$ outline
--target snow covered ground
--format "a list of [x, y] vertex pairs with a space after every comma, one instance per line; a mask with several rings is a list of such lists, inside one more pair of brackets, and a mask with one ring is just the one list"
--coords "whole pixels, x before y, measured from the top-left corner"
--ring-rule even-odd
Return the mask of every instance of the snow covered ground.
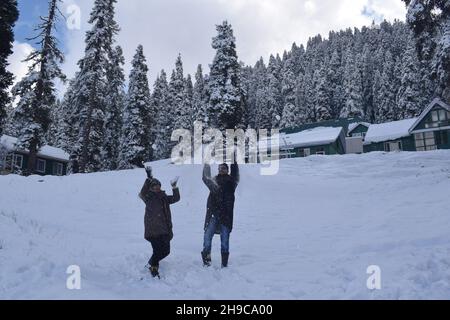
[[[169, 190], [169, 180], [179, 174], [182, 201], [172, 207], [175, 237], [172, 243], [172, 255], [161, 263], [162, 280], [151, 279], [143, 270], [151, 252], [150, 246], [143, 238], [144, 205], [136, 196], [144, 181], [145, 171], [140, 170], [62, 177], [32, 177], [0, 176], [0, 299], [413, 299], [450, 299], [450, 150], [424, 153], [404, 153], [333, 156], [316, 156], [282, 161], [279, 175], [271, 177], [260, 176], [258, 166], [242, 167], [242, 178], [237, 193], [235, 228], [231, 238], [230, 268], [223, 270], [219, 268], [219, 238], [214, 239], [213, 268], [202, 268], [200, 256], [207, 191], [201, 181], [201, 166], [175, 167], [163, 161], [153, 164], [155, 175], [162, 180], [165, 188]], [[80, 265], [82, 277], [81, 290], [67, 290], [66, 285], [68, 265]], [[367, 290], [367, 268], [370, 264], [381, 267], [382, 290]]]

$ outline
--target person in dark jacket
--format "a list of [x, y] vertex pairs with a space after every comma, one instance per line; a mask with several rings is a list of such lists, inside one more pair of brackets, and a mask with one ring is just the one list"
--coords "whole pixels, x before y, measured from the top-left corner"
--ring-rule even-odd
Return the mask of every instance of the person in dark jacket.
[[217, 177], [211, 178], [211, 165], [205, 165], [203, 172], [203, 181], [208, 188], [210, 192], [207, 203], [207, 210], [204, 227], [204, 241], [202, 254], [202, 259], [205, 266], [211, 266], [211, 255], [212, 239], [215, 234], [220, 234], [221, 240], [221, 245], [222, 267], [227, 267], [229, 258], [229, 240], [233, 227], [234, 208], [235, 198], [235, 191], [239, 182], [239, 168], [237, 164], [231, 164], [231, 176], [229, 167], [226, 163], [219, 166], [219, 173]]
[[153, 250], [153, 254], [149, 261], [150, 271], [153, 277], [159, 277], [159, 262], [165, 258], [170, 254], [170, 242], [173, 238], [172, 223], [170, 205], [176, 203], [180, 200], [180, 194], [177, 185], [178, 178], [174, 179], [171, 183], [173, 190], [173, 196], [168, 196], [161, 188], [161, 182], [154, 178], [153, 179], [151, 167], [146, 168], [148, 178], [146, 180], [139, 195], [146, 205], [144, 221], [145, 227], [145, 233], [144, 238], [151, 243]]

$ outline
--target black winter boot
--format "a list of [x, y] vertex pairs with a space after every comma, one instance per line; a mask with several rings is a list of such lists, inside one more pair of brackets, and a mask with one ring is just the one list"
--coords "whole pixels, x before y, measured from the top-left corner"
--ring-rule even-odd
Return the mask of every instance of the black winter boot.
[[155, 278], [160, 278], [159, 272], [159, 268], [156, 266], [151, 266], [150, 269], [151, 275]]
[[211, 254], [209, 253], [201, 252], [203, 263], [204, 266], [206, 267], [210, 267], [211, 265]]
[[223, 253], [222, 251], [222, 268], [226, 268], [228, 267], [229, 253]]

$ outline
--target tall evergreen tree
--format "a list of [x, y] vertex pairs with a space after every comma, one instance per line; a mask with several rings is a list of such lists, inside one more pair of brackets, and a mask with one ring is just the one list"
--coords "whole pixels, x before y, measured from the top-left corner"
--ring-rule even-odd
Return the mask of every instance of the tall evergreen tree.
[[104, 143], [102, 151], [102, 164], [104, 170], [117, 170], [119, 163], [119, 158], [121, 138], [122, 122], [122, 114], [125, 107], [125, 93], [124, 89], [125, 85], [125, 77], [123, 67], [125, 61], [121, 47], [117, 46], [110, 54], [110, 62], [108, 66], [106, 74], [108, 82], [107, 91], [107, 96], [105, 112], [106, 119], [105, 124], [105, 134]]
[[394, 62], [391, 54], [389, 50], [386, 54], [383, 69], [380, 80], [380, 87], [377, 93], [377, 100], [378, 104], [377, 109], [376, 122], [380, 123], [385, 122], [392, 121], [396, 119], [395, 110], [395, 101], [396, 93], [394, 85], [395, 81], [394, 68]]
[[267, 80], [267, 119], [267, 123], [264, 124], [263, 128], [269, 129], [276, 128], [280, 127], [283, 110], [283, 102], [282, 95], [281, 78], [280, 80], [281, 73], [280, 66], [276, 58], [271, 54], [269, 61], [267, 72], [268, 79]]
[[261, 83], [257, 88], [255, 100], [256, 114], [255, 124], [256, 128], [261, 129], [269, 129], [271, 121], [271, 113], [268, 108], [269, 108], [268, 103], [268, 95], [267, 91], [268, 87], [267, 83], [268, 77], [265, 76], [261, 82]]
[[[296, 105], [296, 96], [295, 92], [297, 85], [295, 74], [295, 63], [292, 57], [287, 57], [286, 54], [282, 72], [282, 76], [281, 89], [283, 100], [283, 114], [288, 117], [290, 117], [289, 114], [296, 110], [297, 110]], [[283, 122], [283, 126], [287, 126], [287, 121]]]
[[[57, 126], [57, 130], [55, 139], [55, 146], [67, 151], [70, 152], [74, 149], [74, 146], [78, 143], [79, 125], [79, 115], [76, 110], [73, 106], [76, 99], [75, 92], [76, 94], [76, 88], [74, 84], [75, 83], [76, 75], [75, 78], [70, 80], [68, 87], [60, 104], [59, 118], [59, 122]], [[72, 163], [69, 164], [71, 167]]]
[[442, 95], [445, 100], [450, 103], [450, 9], [450, 2], [445, 0], [403, 0], [408, 7], [407, 22], [414, 32], [416, 37], [416, 46], [420, 61], [433, 61], [435, 71], [430, 74], [437, 80], [437, 87], [436, 94]]
[[306, 122], [308, 117], [308, 112], [304, 109], [307, 109], [307, 104], [305, 91], [306, 87], [305, 76], [300, 74], [298, 79], [296, 88], [295, 92], [296, 98], [296, 103], [286, 105], [283, 110], [280, 126], [283, 129], [294, 128]]
[[54, 105], [56, 101], [54, 81], [59, 78], [64, 81], [65, 77], [58, 65], [63, 62], [64, 58], [62, 52], [58, 49], [57, 40], [54, 35], [59, 13], [58, 7], [60, 0], [49, 0], [49, 11], [47, 17], [41, 17], [42, 22], [37, 29], [40, 33], [33, 39], [39, 39], [39, 49], [34, 50], [25, 61], [32, 63], [27, 74], [12, 90], [13, 94], [20, 98], [14, 114], [14, 120], [20, 129], [18, 137], [18, 148], [29, 150], [29, 159], [26, 174], [32, 174], [35, 170], [38, 150], [46, 143], [45, 138], [51, 122], [51, 109]]
[[438, 86], [438, 94], [441, 94], [446, 101], [450, 103], [450, 5], [447, 1], [447, 13], [442, 18], [442, 27], [440, 35], [440, 39], [437, 43], [437, 47], [436, 54], [433, 60], [432, 69], [436, 71], [432, 73], [437, 80]]
[[186, 109], [185, 98], [185, 81], [184, 76], [183, 65], [181, 55], [179, 55], [176, 60], [175, 66], [175, 70], [173, 70], [169, 86], [170, 102], [170, 106], [174, 116], [174, 122], [170, 126], [171, 131], [178, 129], [189, 129], [191, 124], [190, 118], [191, 114], [189, 109]]
[[376, 69], [374, 76], [372, 91], [373, 99], [372, 110], [371, 108], [370, 113], [367, 117], [368, 120], [372, 123], [377, 123], [381, 122], [379, 120], [381, 112], [380, 108], [383, 95], [381, 94], [382, 86], [382, 76], [380, 71]]
[[120, 30], [114, 18], [116, 0], [95, 0], [93, 9], [90, 16], [89, 22], [92, 26], [91, 30], [87, 32], [85, 41], [86, 45], [84, 57], [78, 63], [80, 69], [77, 73], [71, 89], [73, 101], [71, 102], [73, 119], [72, 123], [75, 127], [77, 140], [71, 147], [71, 159], [77, 163], [80, 172], [94, 172], [102, 169], [102, 152], [104, 141], [105, 115], [107, 102], [107, 72], [110, 61], [109, 60], [115, 36]]
[[206, 107], [207, 103], [206, 82], [203, 74], [202, 65], [198, 65], [197, 71], [195, 75], [195, 84], [193, 90], [193, 107], [194, 121], [199, 121], [206, 122], [207, 117]]
[[363, 99], [364, 112], [366, 120], [370, 120], [373, 115], [373, 99], [374, 71], [375, 66], [373, 61], [374, 59], [371, 52], [371, 46], [366, 39], [366, 43], [363, 48], [362, 56], [359, 67], [361, 70], [362, 81]]
[[418, 116], [423, 109], [425, 101], [421, 96], [420, 87], [420, 79], [418, 76], [420, 67], [415, 50], [415, 45], [411, 43], [408, 48], [404, 53], [401, 65], [401, 85], [397, 94], [397, 108], [402, 113], [401, 118], [410, 118]]
[[345, 103], [345, 93], [343, 87], [342, 81], [343, 73], [343, 68], [341, 64], [341, 58], [339, 53], [336, 48], [332, 53], [328, 70], [329, 87], [331, 96], [330, 104], [330, 108], [329, 108], [331, 116], [335, 119], [339, 117], [342, 107]]
[[249, 127], [250, 122], [249, 121], [249, 103], [247, 98], [248, 96], [248, 85], [243, 83], [246, 81], [248, 75], [244, 62], [240, 61], [240, 71], [239, 73], [240, 85], [241, 107], [240, 105], [241, 113], [241, 120], [237, 127], [239, 129], [243, 129], [250, 128], [252, 127]]
[[50, 145], [55, 146], [57, 142], [57, 138], [58, 134], [59, 126], [61, 126], [63, 112], [62, 109], [62, 105], [61, 100], [57, 99], [50, 111], [50, 125], [45, 138], [46, 143]]
[[217, 36], [213, 38], [212, 47], [216, 50], [216, 54], [212, 64], [209, 81], [210, 97], [208, 112], [212, 124], [222, 130], [235, 128], [242, 123], [243, 119], [242, 96], [240, 81], [240, 65], [237, 58], [235, 39], [231, 25], [225, 20], [221, 25], [217, 25]]
[[188, 129], [192, 130], [194, 121], [195, 121], [193, 103], [193, 86], [192, 79], [190, 74], [188, 74], [184, 82], [184, 89], [183, 96], [184, 94], [183, 103], [183, 109], [186, 115], [186, 123], [187, 127], [184, 129]]
[[152, 106], [156, 112], [156, 122], [153, 135], [155, 139], [153, 146], [154, 156], [154, 160], [159, 160], [164, 159], [170, 156], [170, 150], [169, 148], [171, 135], [172, 131], [169, 131], [170, 125], [173, 122], [172, 113], [168, 102], [169, 98], [169, 88], [165, 71], [163, 69], [157, 79], [156, 79], [152, 96]]
[[139, 45], [132, 62], [132, 68], [129, 79], [129, 86], [123, 118], [122, 138], [121, 143], [119, 168], [126, 169], [136, 167], [143, 167], [143, 162], [149, 160], [149, 149], [151, 146], [150, 137], [151, 133], [146, 122], [150, 107], [150, 93], [147, 72], [148, 74], [148, 68], [144, 54], [142, 45]]
[[330, 111], [331, 102], [330, 83], [327, 76], [326, 71], [326, 65], [324, 64], [320, 69], [316, 70], [314, 75], [315, 89], [315, 99], [314, 112], [316, 116], [316, 121], [325, 121], [331, 119], [331, 109]]
[[313, 69], [313, 65], [308, 65], [305, 71], [305, 74], [303, 78], [304, 84], [302, 89], [304, 96], [304, 108], [301, 110], [306, 111], [306, 114], [301, 115], [297, 116], [306, 120], [306, 122], [317, 122], [316, 110], [315, 105], [316, 101], [314, 81], [314, 76], [315, 70]]
[[342, 118], [359, 117], [364, 118], [363, 101], [363, 92], [362, 83], [361, 72], [358, 68], [358, 57], [355, 57], [355, 53], [351, 50], [348, 50], [347, 55], [347, 59], [345, 68], [344, 73], [344, 84], [346, 95], [346, 100], [340, 116]]
[[8, 103], [5, 109], [6, 113], [5, 111], [6, 116], [3, 121], [3, 127], [4, 129], [3, 134], [9, 135], [14, 137], [18, 136], [17, 132], [15, 132], [14, 119], [14, 109], [11, 101], [10, 103]]
[[10, 101], [8, 90], [13, 81], [13, 75], [5, 69], [8, 67], [8, 58], [11, 53], [12, 55], [12, 48], [14, 40], [14, 36], [13, 29], [16, 21], [17, 21], [19, 14], [17, 7], [17, 0], [2, 0], [0, 4], [0, 38], [2, 39], [0, 42], [0, 135], [1, 137], [7, 114], [6, 109]]
[[255, 128], [259, 128], [259, 120], [262, 112], [260, 107], [265, 104], [263, 104], [261, 98], [261, 90], [264, 90], [266, 83], [266, 67], [263, 58], [260, 58], [254, 67], [250, 75], [245, 75], [249, 82], [247, 85], [247, 102], [248, 106], [247, 113], [248, 123], [250, 127]]

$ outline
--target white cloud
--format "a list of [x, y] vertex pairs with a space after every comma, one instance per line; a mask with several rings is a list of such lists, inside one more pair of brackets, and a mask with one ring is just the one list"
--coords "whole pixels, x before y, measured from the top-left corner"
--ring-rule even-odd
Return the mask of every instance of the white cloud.
[[316, 12], [317, 8], [315, 2], [311, 0], [307, 0], [309, 1], [306, 1], [304, 5], [305, 7], [306, 12], [310, 13], [311, 14], [317, 13]]
[[[202, 63], [206, 72], [214, 54], [211, 48], [211, 38], [216, 34], [215, 25], [226, 19], [233, 25], [237, 42], [239, 58], [247, 64], [253, 65], [261, 55], [266, 59], [272, 53], [281, 53], [285, 50], [289, 50], [293, 42], [305, 44], [308, 38], [321, 33], [324, 37], [328, 36], [329, 31], [370, 25], [373, 18], [363, 13], [366, 7], [389, 20], [398, 19], [404, 20], [406, 9], [401, 1], [382, 0], [244, 0], [136, 0], [129, 1], [119, 0], [116, 9], [117, 20], [122, 29], [118, 37], [119, 44], [123, 47], [127, 63], [125, 71], [129, 72], [131, 59], [138, 44], [143, 44], [150, 69], [151, 82], [163, 67], [169, 75], [174, 66], [176, 56], [181, 52], [186, 72], [194, 74], [197, 64]], [[76, 4], [81, 7], [81, 30], [67, 30], [65, 42], [67, 50], [64, 71], [72, 77], [77, 69], [76, 63], [83, 56], [85, 31], [90, 27], [87, 23], [94, 0], [65, 0], [65, 5]]]
[[33, 50], [33, 47], [27, 43], [14, 42], [13, 47], [13, 54], [9, 57], [8, 61], [9, 65], [7, 69], [15, 75], [14, 84], [15, 84], [23, 78], [26, 74], [31, 63], [32, 62], [23, 62]]
[[381, 16], [390, 21], [396, 19], [400, 20], [404, 20], [406, 12], [405, 5], [402, 1], [382, 0], [368, 0], [367, 7], [375, 12], [376, 14]]

